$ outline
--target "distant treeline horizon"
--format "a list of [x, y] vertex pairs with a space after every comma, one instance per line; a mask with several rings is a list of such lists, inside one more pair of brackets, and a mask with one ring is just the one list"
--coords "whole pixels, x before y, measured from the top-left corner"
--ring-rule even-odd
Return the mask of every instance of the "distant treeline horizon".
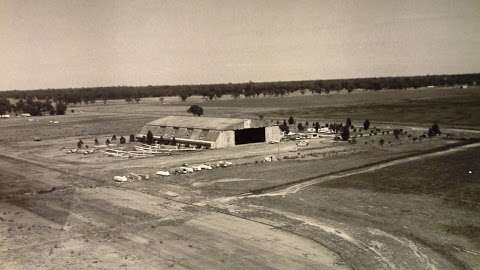
[[242, 95], [246, 97], [253, 97], [261, 95], [279, 96], [298, 91], [308, 90], [314, 93], [327, 93], [334, 91], [346, 90], [350, 92], [356, 89], [362, 89], [375, 91], [385, 89], [401, 89], [416, 88], [432, 86], [442, 87], [465, 85], [471, 86], [480, 83], [480, 73], [471, 73], [469, 74], [425, 75], [417, 76], [380, 77], [341, 79], [263, 82], [227, 83], [215, 84], [162, 85], [154, 86], [113, 86], [45, 89], [29, 90], [14, 90], [0, 91], [0, 97], [19, 99], [33, 98], [73, 104], [80, 103], [93, 103], [98, 100], [124, 99], [130, 101], [148, 97], [161, 97], [178, 96], [184, 101], [191, 96], [203, 96], [210, 99], [219, 98], [225, 95], [230, 95], [236, 98]]

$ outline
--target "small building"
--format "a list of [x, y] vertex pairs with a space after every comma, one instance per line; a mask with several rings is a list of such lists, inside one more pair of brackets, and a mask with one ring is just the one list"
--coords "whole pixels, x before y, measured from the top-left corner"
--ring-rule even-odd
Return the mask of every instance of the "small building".
[[220, 148], [231, 147], [236, 145], [265, 142], [265, 143], [281, 141], [281, 132], [278, 125], [271, 125], [264, 121], [248, 119], [226, 118], [203, 117], [185, 116], [167, 116], [148, 123], [141, 129], [140, 133], [136, 136], [138, 140], [145, 140], [148, 131], [152, 132], [155, 141], [159, 143], [170, 144], [183, 144], [190, 147], [205, 148]]

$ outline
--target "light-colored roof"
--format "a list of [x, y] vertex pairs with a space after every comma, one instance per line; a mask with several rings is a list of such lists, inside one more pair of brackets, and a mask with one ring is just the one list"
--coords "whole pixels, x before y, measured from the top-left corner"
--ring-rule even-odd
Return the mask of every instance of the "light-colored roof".
[[247, 127], [245, 122], [251, 121], [247, 119], [229, 118], [200, 117], [188, 116], [168, 116], [153, 121], [148, 123], [147, 122], [147, 126], [163, 126], [168, 127], [189, 128], [200, 129], [219, 130], [223, 130], [242, 129]]

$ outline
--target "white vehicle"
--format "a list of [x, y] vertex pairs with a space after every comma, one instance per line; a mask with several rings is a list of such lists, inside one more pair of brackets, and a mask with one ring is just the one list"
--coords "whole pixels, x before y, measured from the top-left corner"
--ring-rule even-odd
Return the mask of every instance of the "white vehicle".
[[228, 167], [232, 165], [234, 163], [227, 161], [221, 161], [217, 163], [217, 166], [220, 167]]
[[194, 172], [193, 168], [182, 166], [183, 167], [179, 167], [174, 170], [176, 174], [177, 173], [181, 173], [183, 174], [192, 173]]
[[203, 170], [212, 170], [213, 168], [211, 166], [204, 164], [200, 164], [199, 167]]
[[191, 165], [191, 168], [195, 171], [201, 171], [202, 169], [200, 165]]
[[309, 143], [306, 141], [299, 141], [296, 143], [298, 147], [304, 147], [308, 146]]
[[119, 182], [127, 182], [128, 180], [126, 176], [114, 176], [113, 179], [114, 181]]
[[159, 170], [161, 171], [157, 171], [156, 174], [156, 175], [165, 176], [170, 176], [170, 172], [166, 171]]

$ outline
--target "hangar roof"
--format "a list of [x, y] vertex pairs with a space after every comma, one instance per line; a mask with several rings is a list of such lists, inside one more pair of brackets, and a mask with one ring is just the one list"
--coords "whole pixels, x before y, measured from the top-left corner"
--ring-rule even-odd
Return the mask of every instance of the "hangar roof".
[[147, 122], [147, 126], [163, 126], [167, 127], [190, 128], [198, 129], [221, 130], [227, 130], [249, 128], [252, 121], [248, 119], [228, 118], [205, 117], [183, 116], [168, 116], [153, 121], [148, 123]]

